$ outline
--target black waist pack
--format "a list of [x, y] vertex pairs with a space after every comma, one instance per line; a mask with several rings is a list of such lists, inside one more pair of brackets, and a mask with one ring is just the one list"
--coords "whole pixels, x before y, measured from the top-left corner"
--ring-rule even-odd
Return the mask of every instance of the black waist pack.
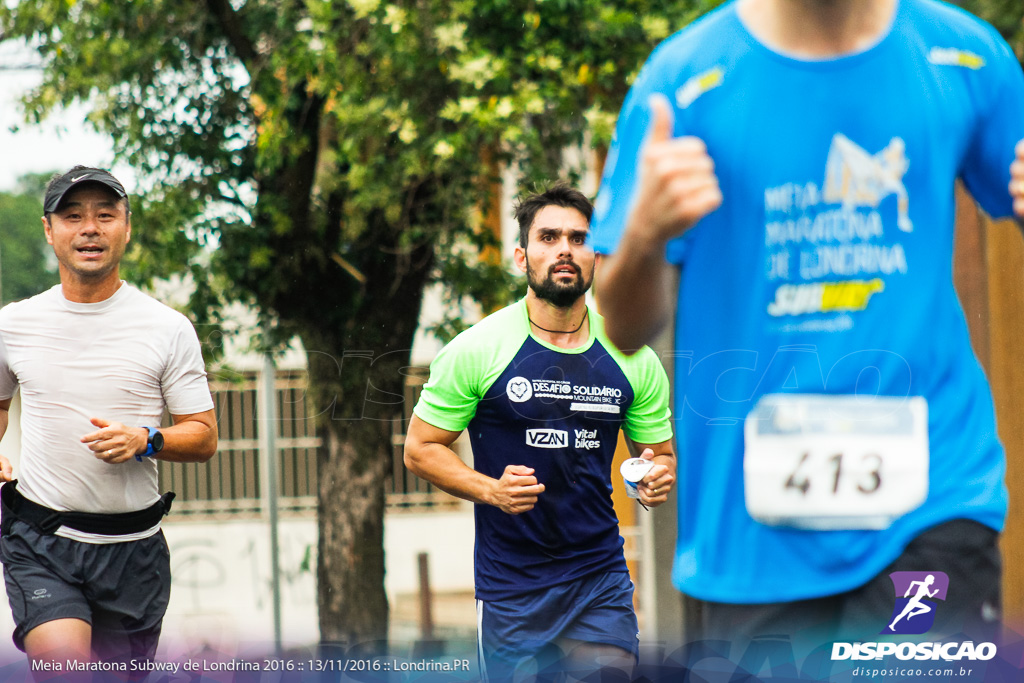
[[0, 510], [2, 517], [0, 532], [6, 534], [15, 520], [26, 522], [42, 534], [51, 535], [60, 527], [64, 526], [86, 533], [109, 535], [124, 535], [142, 532], [155, 526], [170, 509], [176, 493], [168, 492], [150, 507], [141, 510], [123, 513], [92, 513], [68, 511], [57, 511], [29, 500], [16, 490], [16, 480], [7, 483], [0, 487]]

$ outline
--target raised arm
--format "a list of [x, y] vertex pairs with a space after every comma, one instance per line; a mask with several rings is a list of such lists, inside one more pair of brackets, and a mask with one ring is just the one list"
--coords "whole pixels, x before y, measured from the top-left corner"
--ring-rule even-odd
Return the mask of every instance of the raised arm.
[[520, 514], [533, 508], [539, 495], [544, 491], [544, 485], [538, 483], [532, 468], [519, 465], [508, 465], [500, 479], [494, 479], [467, 466], [450, 447], [460, 433], [444, 430], [433, 426], [414, 415], [411, 420], [405, 444], [404, 463], [415, 474], [454, 496], [476, 503], [492, 505], [509, 514]]
[[600, 256], [598, 276], [594, 281], [601, 312], [605, 319], [605, 330], [610, 340], [625, 353], [631, 354], [644, 345], [653, 341], [671, 317], [669, 292], [673, 278], [673, 267], [664, 259], [664, 245], [633, 243], [627, 231], [618, 251], [613, 255]]
[[608, 336], [621, 350], [631, 352], [652, 341], [669, 317], [668, 284], [673, 268], [664, 260], [667, 242], [693, 227], [701, 218], [719, 207], [722, 199], [713, 163], [702, 140], [694, 137], [672, 138], [673, 116], [669, 102], [662, 94], [651, 96], [652, 121], [639, 163], [637, 197], [615, 254], [603, 259], [597, 285]]

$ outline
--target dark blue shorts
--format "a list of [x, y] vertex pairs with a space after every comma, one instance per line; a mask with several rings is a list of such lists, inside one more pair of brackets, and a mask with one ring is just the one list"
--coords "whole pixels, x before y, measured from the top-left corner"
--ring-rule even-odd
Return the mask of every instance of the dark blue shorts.
[[0, 552], [7, 592], [15, 622], [14, 643], [23, 650], [25, 634], [43, 623], [64, 618], [80, 619], [92, 625], [92, 646], [98, 657], [106, 662], [154, 658], [170, 591], [169, 551], [162, 532], [144, 539], [112, 544], [90, 544], [59, 536], [41, 534], [24, 522], [16, 521], [0, 539]]
[[564, 654], [557, 643], [565, 639], [613, 646], [637, 655], [639, 639], [638, 624], [633, 608], [633, 586], [627, 571], [595, 575], [509, 599], [494, 601], [477, 601], [478, 623], [478, 653], [482, 675], [489, 681], [510, 681], [517, 668], [535, 669], [540, 674], [556, 672]]

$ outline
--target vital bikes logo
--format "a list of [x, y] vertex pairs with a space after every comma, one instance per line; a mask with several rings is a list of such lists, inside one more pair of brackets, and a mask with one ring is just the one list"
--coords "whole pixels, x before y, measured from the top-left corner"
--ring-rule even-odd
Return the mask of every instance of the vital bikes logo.
[[[890, 573], [895, 595], [895, 604], [891, 617], [880, 635], [921, 635], [932, 629], [940, 602], [945, 600], [949, 585], [949, 578], [945, 573], [937, 571], [921, 572], [902, 571]], [[995, 657], [997, 650], [996, 644], [988, 642], [976, 644], [971, 641], [961, 642], [833, 642], [831, 660], [877, 660], [893, 655], [899, 660], [986, 661]]]

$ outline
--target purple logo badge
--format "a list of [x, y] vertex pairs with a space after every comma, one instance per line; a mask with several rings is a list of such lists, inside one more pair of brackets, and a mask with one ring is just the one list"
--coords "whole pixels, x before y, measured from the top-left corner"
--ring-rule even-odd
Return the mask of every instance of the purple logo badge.
[[896, 601], [890, 622], [881, 634], [923, 634], [933, 627], [937, 600], [945, 600], [949, 582], [948, 575], [938, 571], [924, 572], [900, 571], [890, 573], [890, 579], [893, 581]]

